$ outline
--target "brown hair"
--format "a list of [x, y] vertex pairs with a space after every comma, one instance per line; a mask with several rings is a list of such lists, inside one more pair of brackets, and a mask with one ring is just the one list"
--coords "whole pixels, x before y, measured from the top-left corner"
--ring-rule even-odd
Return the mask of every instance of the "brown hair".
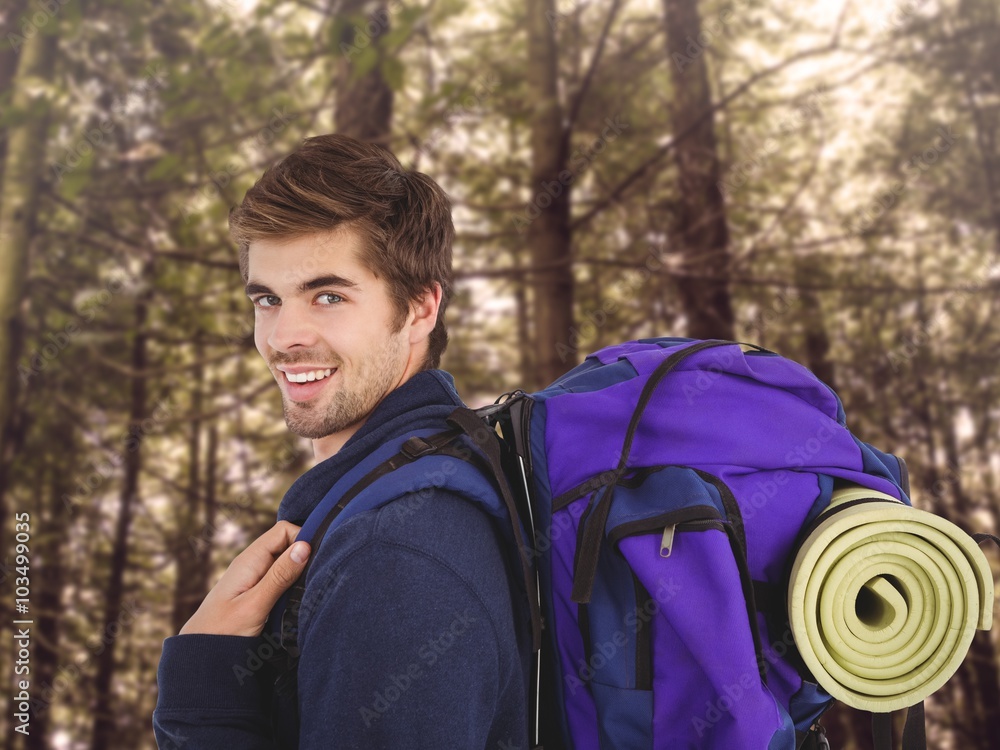
[[357, 229], [364, 239], [360, 262], [377, 277], [385, 277], [396, 315], [393, 325], [397, 331], [403, 325], [410, 303], [436, 282], [441, 284], [442, 296], [435, 327], [429, 336], [428, 351], [420, 369], [437, 368], [449, 340], [443, 317], [452, 293], [452, 248], [454, 233], [450, 200], [442, 188], [424, 173], [406, 170], [391, 152], [378, 145], [363, 142], [339, 133], [306, 138], [295, 151], [267, 170], [229, 215], [230, 236], [239, 247], [239, 262], [242, 278], [248, 280], [248, 244], [259, 239], [291, 239], [344, 226]]

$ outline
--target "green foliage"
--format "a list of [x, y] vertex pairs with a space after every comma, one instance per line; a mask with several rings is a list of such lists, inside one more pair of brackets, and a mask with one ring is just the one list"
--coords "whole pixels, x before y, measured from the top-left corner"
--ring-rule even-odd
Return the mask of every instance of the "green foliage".
[[[253, 350], [252, 321], [227, 229], [227, 214], [262, 171], [303, 139], [332, 129], [334, 91], [347, 58], [355, 82], [375, 70], [395, 93], [391, 148], [444, 186], [455, 204], [457, 287], [448, 315], [451, 341], [444, 363], [469, 401], [483, 402], [525, 382], [535, 330], [526, 235], [515, 225], [532, 204], [531, 94], [523, 0], [484, 5], [455, 0], [391, 5], [387, 30], [368, 36], [364, 14], [322, 15], [305, 3], [265, 0], [246, 10], [230, 0], [130, 1], [61, 6], [60, 42], [43, 196], [24, 294], [22, 368], [6, 492], [11, 507], [42, 507], [49, 523], [66, 522], [62, 663], [87, 653], [86, 641], [100, 625], [123, 482], [122, 449], [137, 379], [144, 381], [146, 417], [164, 400], [170, 410], [147, 430], [133, 515], [124, 588], [150, 608], [143, 625], [125, 634], [115, 684], [136, 684], [136, 691], [116, 690], [122, 747], [153, 748], [147, 718], [155, 700], [153, 667], [176, 606], [180, 550], [210, 525], [208, 497], [214, 493], [210, 581], [273, 516], [283, 491], [306, 467], [305, 448], [288, 435], [269, 374]], [[863, 437], [910, 460], [917, 501], [950, 511], [960, 499], [953, 482], [938, 491], [933, 480], [950, 471], [945, 438], [957, 442], [962, 487], [977, 500], [970, 520], [985, 530], [1000, 516], [997, 425], [1000, 376], [996, 257], [1000, 241], [1000, 64], [995, 53], [999, 11], [992, 0], [922, 5], [890, 25], [874, 11], [847, 16], [838, 51], [819, 54], [759, 80], [714, 115], [732, 263], [729, 274], [739, 334], [812, 366], [817, 336], [823, 337], [848, 417]], [[587, 75], [611, 3], [561, 3], [557, 23], [559, 94], [566, 113], [586, 86], [567, 139], [567, 160], [583, 156], [570, 184], [573, 258], [576, 357], [628, 337], [685, 334], [679, 249], [666, 242], [683, 190], [671, 150], [672, 60], [665, 45], [661, 4], [624, 4], [592, 75]], [[836, 18], [823, 8], [783, 2], [743, 3], [703, 49], [716, 102], [768, 67], [830, 40]], [[90, 695], [83, 681], [66, 691], [56, 727], [78, 745], [88, 738]], [[959, 136], [879, 212], [878, 200], [937, 140], [944, 125]], [[57, 180], [52, 170], [103, 120], [114, 126]], [[9, 107], [9, 92], [0, 91], [0, 133], [31, 115]], [[133, 373], [131, 343], [142, 334], [148, 343], [145, 370]], [[209, 428], [218, 430], [216, 481], [207, 486]], [[721, 17], [723, 3], [701, 3], [703, 21]], [[629, 126], [610, 140], [606, 120], [619, 116]], [[154, 86], [143, 71], [155, 63], [163, 69]], [[140, 329], [135, 316], [142, 299], [149, 315]]]

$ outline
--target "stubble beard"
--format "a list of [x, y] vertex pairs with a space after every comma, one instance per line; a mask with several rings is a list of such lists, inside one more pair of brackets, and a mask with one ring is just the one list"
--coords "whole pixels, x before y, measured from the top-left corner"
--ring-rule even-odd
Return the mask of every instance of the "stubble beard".
[[340, 377], [342, 381], [337, 390], [324, 404], [319, 401], [298, 402], [292, 401], [282, 392], [283, 412], [288, 429], [296, 435], [310, 439], [318, 439], [339, 432], [365, 419], [379, 403], [395, 386], [402, 374], [399, 368], [401, 344], [394, 336], [390, 336], [379, 350], [366, 357], [350, 375], [353, 384], [347, 384], [347, 374], [340, 368], [331, 377]]

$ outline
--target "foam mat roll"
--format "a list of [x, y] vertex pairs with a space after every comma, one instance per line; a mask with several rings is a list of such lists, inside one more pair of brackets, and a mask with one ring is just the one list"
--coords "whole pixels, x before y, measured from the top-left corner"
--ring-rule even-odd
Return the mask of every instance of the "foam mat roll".
[[[799, 549], [790, 575], [787, 602], [793, 637], [803, 659], [821, 687], [849, 706], [875, 712], [887, 712], [913, 705], [937, 690], [952, 676], [966, 656], [976, 629], [989, 630], [992, 622], [994, 583], [988, 559], [973, 539], [945, 518], [907, 505], [883, 493], [856, 487], [835, 491], [830, 507]], [[879, 501], [844, 505], [871, 497]]]

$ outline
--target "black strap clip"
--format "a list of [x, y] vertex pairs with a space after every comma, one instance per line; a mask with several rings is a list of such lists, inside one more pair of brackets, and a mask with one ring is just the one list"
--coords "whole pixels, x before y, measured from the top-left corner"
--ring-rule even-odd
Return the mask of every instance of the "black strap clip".
[[438, 447], [421, 437], [414, 436], [408, 439], [401, 447], [401, 452], [411, 459], [415, 459], [438, 450]]

